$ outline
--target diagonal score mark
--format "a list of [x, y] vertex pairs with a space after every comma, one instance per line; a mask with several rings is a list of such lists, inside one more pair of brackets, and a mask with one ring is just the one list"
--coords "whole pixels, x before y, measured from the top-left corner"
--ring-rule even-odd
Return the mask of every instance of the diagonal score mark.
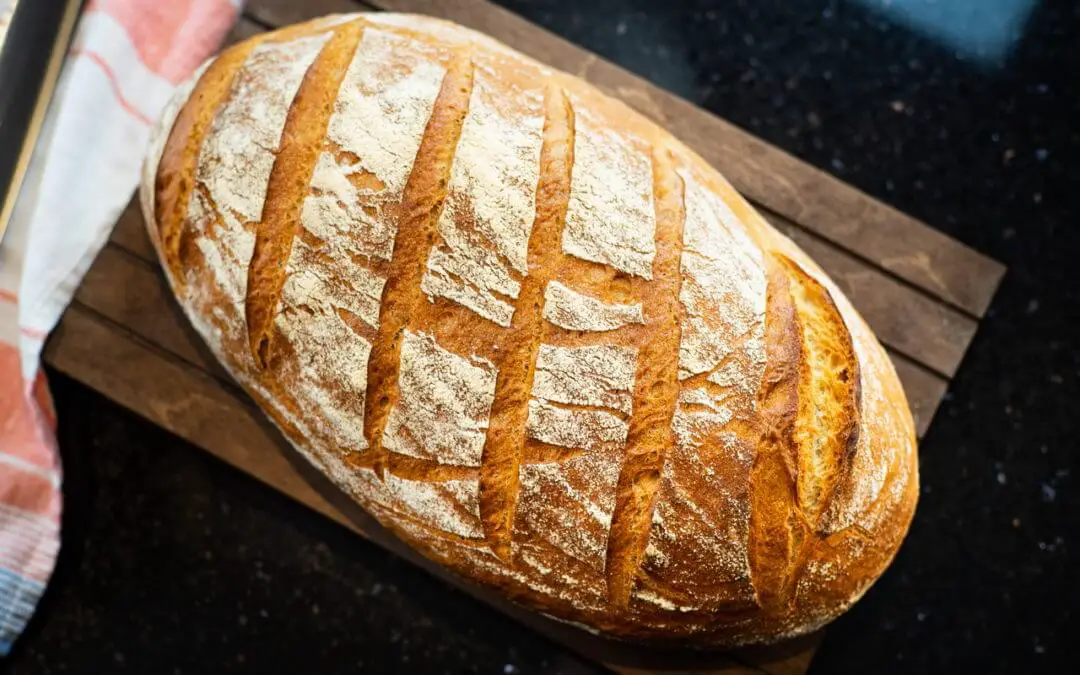
[[300, 224], [301, 211], [340, 87], [361, 37], [363, 25], [354, 20], [335, 31], [308, 70], [290, 107], [269, 179], [262, 220], [257, 226], [253, 255], [249, 266], [245, 314], [250, 349], [259, 368], [268, 368], [269, 335], [285, 284], [287, 265]]
[[153, 216], [158, 232], [164, 266], [169, 269], [171, 278], [178, 284], [182, 284], [185, 277], [180, 261], [181, 239], [186, 227], [187, 210], [195, 188], [195, 175], [203, 142], [217, 113], [228, 101], [233, 92], [233, 84], [248, 57], [260, 41], [251, 40], [231, 48], [214, 60], [201, 77], [190, 98], [182, 107], [174, 123], [160, 159], [153, 189], [157, 192], [156, 210]]
[[536, 215], [528, 245], [527, 262], [528, 273], [522, 281], [516, 308], [505, 336], [498, 370], [489, 428], [499, 429], [500, 433], [488, 433], [483, 449], [480, 482], [480, 510], [485, 536], [492, 550], [503, 560], [509, 560], [512, 526], [518, 491], [518, 471], [525, 442], [529, 400], [535, 372], [541, 330], [544, 289], [557, 271], [557, 263], [561, 256], [561, 239], [569, 201], [571, 168], [573, 164], [574, 118], [570, 102], [560, 88], [550, 84], [544, 93], [545, 119], [540, 159], [541, 167], [536, 197]]
[[632, 411], [623, 464], [616, 490], [616, 500], [608, 542], [606, 568], [609, 600], [617, 607], [627, 607], [649, 534], [652, 512], [666, 450], [674, 445], [672, 422], [679, 394], [678, 366], [681, 337], [680, 317], [681, 260], [685, 214], [683, 182], [674, 169], [669, 150], [653, 147], [653, 189], [656, 214], [656, 256], [653, 263], [653, 282], [642, 286], [641, 302], [646, 314], [646, 329], [653, 338], [643, 342], [639, 352], [634, 383]]
[[359, 457], [357, 466], [369, 466], [381, 476], [385, 470], [386, 454], [382, 441], [391, 409], [399, 396], [400, 353], [403, 336], [423, 298], [421, 283], [428, 256], [437, 237], [438, 218], [445, 200], [453, 158], [471, 97], [474, 67], [468, 50], [455, 53], [444, 77], [403, 194], [401, 215], [388, 274], [382, 296], [379, 326], [369, 359], [368, 377], [369, 387], [365, 403], [364, 432], [370, 449]]

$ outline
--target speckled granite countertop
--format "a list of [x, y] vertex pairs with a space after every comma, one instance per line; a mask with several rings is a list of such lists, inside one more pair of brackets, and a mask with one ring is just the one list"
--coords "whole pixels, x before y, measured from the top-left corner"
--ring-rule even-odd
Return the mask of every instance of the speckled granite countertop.
[[[1080, 434], [1080, 163], [1080, 40], [1080, 9], [1070, 2], [1027, 0], [730, 0], [709, 2], [503, 0], [507, 7], [663, 85], [1007, 264], [1010, 269], [922, 448], [923, 497], [911, 534], [893, 567], [857, 607], [831, 627], [812, 669], [814, 673], [1067, 672], [1080, 634], [1080, 496], [1074, 447]], [[155, 673], [263, 672], [586, 673], [592, 669], [527, 631], [63, 378], [55, 377], [68, 491], [62, 563], [42, 608], [7, 667], [14, 673]]]

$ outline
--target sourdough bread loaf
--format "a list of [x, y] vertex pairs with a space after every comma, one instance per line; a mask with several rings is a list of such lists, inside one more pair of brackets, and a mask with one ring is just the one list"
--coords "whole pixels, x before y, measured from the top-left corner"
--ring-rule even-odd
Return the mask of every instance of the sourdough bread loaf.
[[853, 307], [814, 263], [764, 221], [716, 171], [659, 127], [574, 77], [551, 70], [473, 31], [418, 15], [367, 14], [331, 17], [260, 36], [227, 49], [182, 86], [157, 126], [140, 193], [149, 231], [174, 293], [208, 346], [300, 452], [381, 522], [421, 552], [463, 576], [561, 620], [621, 638], [709, 645], [770, 641], [816, 629], [857, 600], [890, 563], [907, 529], [917, 500], [917, 464], [912, 419], [890, 361]]

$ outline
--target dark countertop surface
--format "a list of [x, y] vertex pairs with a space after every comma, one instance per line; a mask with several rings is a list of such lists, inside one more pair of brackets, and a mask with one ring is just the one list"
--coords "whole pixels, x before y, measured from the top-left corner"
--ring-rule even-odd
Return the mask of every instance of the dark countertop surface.
[[[1080, 6], [1054, 0], [736, 0], [705, 2], [503, 0], [507, 7], [677, 92], [779, 146], [1009, 265], [1009, 272], [921, 448], [922, 500], [909, 537], [892, 568], [856, 607], [829, 628], [812, 673], [1065, 672], [1080, 647], [1080, 494], [1075, 446], [1080, 435], [1080, 162]], [[593, 671], [547, 641], [64, 378], [53, 374], [66, 472], [65, 540], [60, 565], [41, 609], [5, 667], [12, 673], [192, 673], [237, 672], [584, 673]]]

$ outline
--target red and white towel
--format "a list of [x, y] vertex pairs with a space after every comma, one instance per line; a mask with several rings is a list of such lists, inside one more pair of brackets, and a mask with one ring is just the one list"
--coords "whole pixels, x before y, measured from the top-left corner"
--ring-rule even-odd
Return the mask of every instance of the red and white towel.
[[[136, 187], [149, 130], [176, 85], [216, 50], [238, 14], [242, 0], [89, 0], [84, 12], [6, 235], [0, 245], [0, 656], [5, 655], [29, 618], [51, 574], [59, 547], [61, 469], [54, 436], [55, 420], [39, 362], [44, 339], [57, 322]], [[0, 0], [1, 13], [10, 0]]]

